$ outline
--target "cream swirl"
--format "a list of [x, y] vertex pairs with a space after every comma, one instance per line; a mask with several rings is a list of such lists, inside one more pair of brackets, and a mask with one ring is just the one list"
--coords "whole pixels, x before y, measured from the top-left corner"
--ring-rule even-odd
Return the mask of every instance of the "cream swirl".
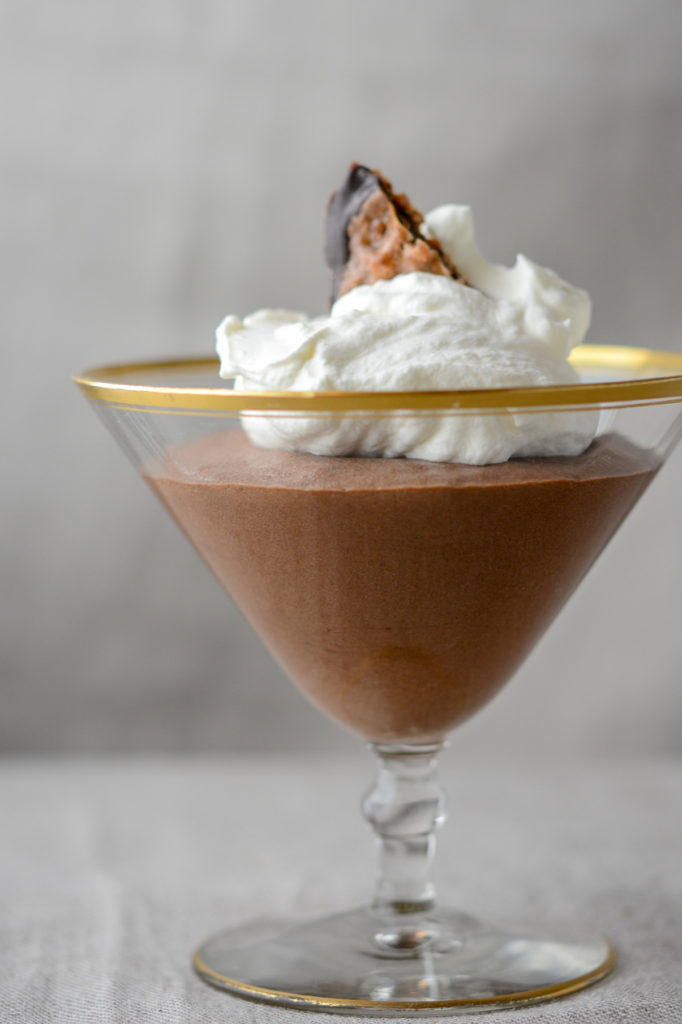
[[[582, 341], [590, 321], [590, 301], [587, 293], [566, 283], [559, 276], [520, 255], [511, 269], [487, 262], [477, 250], [469, 208], [451, 205], [437, 208], [425, 217], [425, 232], [435, 237], [468, 283], [439, 275], [414, 272], [356, 287], [335, 302], [328, 316], [309, 318], [305, 314], [281, 310], [261, 310], [243, 319], [228, 315], [216, 331], [222, 377], [234, 376], [236, 389], [308, 391], [413, 391], [508, 387], [572, 383], [579, 379], [567, 359], [571, 349]], [[448, 414], [384, 416], [245, 416], [243, 425], [254, 442], [264, 447], [289, 449], [327, 455], [398, 456], [475, 464], [502, 462], [514, 456], [577, 454], [589, 445], [596, 427], [596, 415], [584, 411], [519, 413], [511, 410], [494, 415]]]

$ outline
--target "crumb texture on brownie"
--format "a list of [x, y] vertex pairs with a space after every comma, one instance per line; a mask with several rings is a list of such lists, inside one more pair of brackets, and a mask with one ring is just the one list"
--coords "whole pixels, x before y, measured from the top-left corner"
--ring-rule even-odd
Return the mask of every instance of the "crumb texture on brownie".
[[352, 164], [343, 185], [331, 196], [327, 213], [326, 240], [326, 257], [332, 273], [332, 302], [356, 286], [394, 277], [399, 274], [420, 271], [460, 279], [458, 272], [436, 241], [425, 237], [421, 231], [424, 218], [404, 194], [395, 194], [390, 182], [379, 173], [361, 165]]

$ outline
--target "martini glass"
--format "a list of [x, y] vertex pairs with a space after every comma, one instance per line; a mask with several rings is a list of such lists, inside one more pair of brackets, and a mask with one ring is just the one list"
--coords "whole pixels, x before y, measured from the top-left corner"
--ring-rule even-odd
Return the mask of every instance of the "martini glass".
[[[207, 982], [243, 997], [288, 1006], [356, 1014], [455, 1014], [537, 1002], [577, 990], [603, 978], [613, 965], [613, 948], [602, 937], [501, 929], [437, 902], [431, 877], [436, 832], [446, 817], [435, 762], [448, 732], [489, 700], [522, 662], [654, 476], [682, 432], [682, 355], [629, 348], [582, 346], [571, 355], [582, 383], [562, 386], [451, 392], [381, 393], [243, 393], [217, 378], [217, 362], [209, 359], [104, 367], [75, 378], [99, 415], [295, 683], [320, 709], [373, 745], [378, 761], [377, 778], [362, 807], [378, 838], [379, 874], [374, 900], [366, 907], [304, 924], [266, 922], [230, 929], [207, 940], [195, 954], [194, 967]], [[287, 450], [328, 429], [383, 440], [406, 428], [424, 438], [436, 428], [493, 431], [502, 423], [508, 429], [594, 432], [595, 439], [583, 455], [522, 459], [483, 468], [404, 459], [342, 457]]]

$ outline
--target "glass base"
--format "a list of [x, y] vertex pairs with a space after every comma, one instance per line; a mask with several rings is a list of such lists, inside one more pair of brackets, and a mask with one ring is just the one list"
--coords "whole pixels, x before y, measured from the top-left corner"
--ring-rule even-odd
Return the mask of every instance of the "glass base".
[[294, 926], [285, 922], [263, 921], [218, 933], [201, 946], [194, 957], [194, 967], [204, 981], [247, 999], [312, 1010], [360, 1015], [458, 1014], [512, 1007], [552, 999], [578, 990], [604, 978], [613, 967], [614, 953], [609, 943], [600, 937], [537, 938], [528, 933], [498, 930], [464, 913], [449, 911], [399, 914], [361, 909]]

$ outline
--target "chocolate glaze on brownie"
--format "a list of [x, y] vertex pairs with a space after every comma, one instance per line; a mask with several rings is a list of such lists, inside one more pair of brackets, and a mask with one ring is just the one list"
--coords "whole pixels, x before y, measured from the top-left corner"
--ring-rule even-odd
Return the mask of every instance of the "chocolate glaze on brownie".
[[331, 195], [327, 211], [325, 253], [332, 277], [331, 303], [352, 288], [412, 271], [428, 272], [461, 280], [456, 268], [435, 240], [425, 238], [421, 231], [423, 216], [410, 202], [406, 195], [394, 193], [390, 182], [377, 172], [354, 162], [340, 188]]

